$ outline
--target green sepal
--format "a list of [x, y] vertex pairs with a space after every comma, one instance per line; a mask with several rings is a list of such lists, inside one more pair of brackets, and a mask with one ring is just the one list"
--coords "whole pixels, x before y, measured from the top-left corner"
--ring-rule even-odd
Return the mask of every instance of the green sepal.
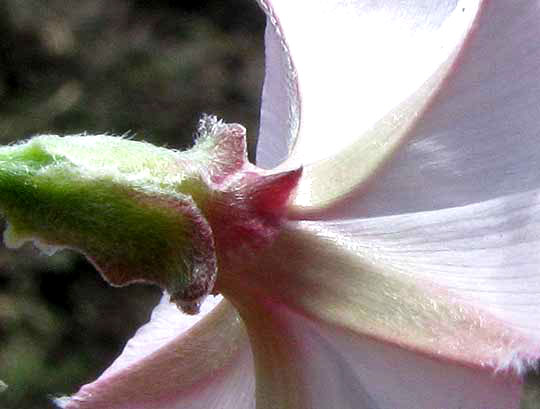
[[77, 136], [61, 138], [56, 136], [40, 136], [23, 144], [0, 148], [0, 209], [9, 221], [4, 240], [9, 247], [17, 247], [31, 240], [44, 251], [51, 252], [64, 248], [72, 248], [84, 253], [111, 284], [120, 285], [141, 281], [158, 284], [169, 292], [171, 296], [186, 312], [195, 313], [202, 298], [211, 291], [216, 277], [217, 262], [211, 228], [191, 195], [204, 198], [207, 188], [196, 172], [192, 172], [182, 154], [143, 143], [110, 136]]

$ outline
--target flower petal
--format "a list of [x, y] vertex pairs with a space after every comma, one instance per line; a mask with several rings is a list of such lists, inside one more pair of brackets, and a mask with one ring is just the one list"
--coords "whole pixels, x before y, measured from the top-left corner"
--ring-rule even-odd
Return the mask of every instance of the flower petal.
[[187, 408], [194, 409], [249, 409], [254, 408], [254, 378], [250, 347], [243, 325], [233, 307], [227, 301], [219, 301], [221, 297], [211, 297], [203, 304], [201, 313], [196, 316], [183, 315], [165, 295], [154, 311], [150, 322], [139, 330], [135, 336], [127, 345], [121, 356], [93, 383], [83, 386], [79, 392], [70, 398], [60, 398], [55, 401], [63, 409], [146, 409], [150, 407], [157, 409]]
[[[232, 273], [220, 271], [221, 277], [226, 277], [230, 287], [222, 289], [224, 294], [234, 300], [251, 334], [250, 322], [243, 316], [259, 303], [269, 302], [282, 305], [314, 321], [328, 324], [441, 359], [492, 370], [512, 368], [518, 372], [534, 364], [540, 356], [540, 338], [520, 331], [513, 323], [503, 319], [492, 312], [449, 290], [429, 275], [416, 275], [415, 253], [405, 252], [403, 263], [386, 254], [384, 247], [377, 244], [378, 234], [363, 235], [364, 227], [377, 226], [376, 221], [360, 221], [352, 223], [299, 222], [288, 226], [263, 256], [240, 272]], [[429, 242], [429, 236], [419, 235], [417, 240], [420, 247], [423, 240]], [[371, 228], [381, 235], [379, 240], [384, 240], [385, 229]], [[499, 291], [493, 298], [504, 295], [504, 291]], [[482, 263], [471, 263], [471, 270]], [[408, 231], [394, 239], [407, 237]], [[435, 261], [427, 267], [436, 269]], [[458, 224], [462, 216], [458, 214]]]
[[471, 26], [479, 6], [477, 1], [444, 1], [437, 4], [414, 0], [406, 4], [393, 2], [329, 1], [298, 1], [275, 0], [260, 2], [268, 15], [266, 42], [267, 71], [263, 92], [261, 127], [258, 149], [258, 163], [263, 166], [275, 166], [289, 156], [286, 167], [305, 166], [304, 176], [299, 188], [295, 204], [301, 208], [320, 207], [346, 194], [360, 182], [368, 177], [396, 148], [415, 118], [424, 108], [452, 65], [460, 45]]
[[354, 236], [357, 244], [371, 247], [385, 265], [391, 265], [415, 279], [432, 281], [507, 322], [522, 332], [528, 333], [540, 342], [540, 189], [520, 194], [516, 194], [468, 206], [425, 212], [366, 219], [338, 223], [331, 227], [349, 236]]
[[181, 313], [176, 305], [170, 301], [170, 294], [164, 293], [159, 303], [153, 310], [149, 322], [138, 329], [136, 333], [127, 343], [119, 357], [104, 371], [100, 378], [113, 375], [125, 369], [136, 362], [144, 359], [165, 346], [180, 335], [185, 333], [195, 325], [214, 309], [224, 299], [220, 296], [208, 296], [202, 306], [200, 313], [195, 315], [190, 315]]
[[295, 68], [282, 33], [281, 26], [268, 2], [258, 1], [267, 15], [267, 24], [265, 32], [265, 76], [262, 94], [260, 121], [260, 133], [257, 144], [257, 164], [262, 167], [271, 168], [288, 158], [290, 147], [297, 135], [300, 116], [300, 98]]
[[432, 359], [337, 328], [315, 323], [279, 305], [269, 302], [242, 314], [252, 335], [257, 371], [257, 409], [283, 408], [296, 409], [302, 408], [319, 409], [335, 408], [344, 409], [432, 409], [436, 408], [455, 409], [518, 409], [521, 394], [520, 381], [517, 377], [502, 374], [492, 375], [485, 372]]
[[375, 179], [367, 192], [359, 192], [328, 217], [353, 217], [375, 216], [424, 211], [475, 203], [540, 187], [540, 143], [540, 42], [540, 4], [535, 1], [520, 0], [511, 2], [501, 1], [485, 1], [477, 20], [476, 28], [469, 38], [452, 72], [429, 108], [418, 120], [417, 125], [402, 148]]

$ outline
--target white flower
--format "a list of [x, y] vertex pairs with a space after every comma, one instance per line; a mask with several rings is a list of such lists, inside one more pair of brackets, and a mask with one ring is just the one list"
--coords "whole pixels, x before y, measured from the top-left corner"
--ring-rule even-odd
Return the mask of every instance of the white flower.
[[269, 22], [266, 34], [267, 69], [264, 89], [258, 161], [262, 167], [288, 169], [303, 165], [304, 172], [290, 209], [289, 219], [274, 243], [254, 260], [247, 256], [240, 268], [219, 270], [217, 286], [239, 311], [218, 297], [207, 301], [200, 316], [183, 316], [165, 297], [153, 313], [152, 320], [138, 332], [115, 363], [95, 382], [83, 387], [74, 397], [57, 400], [64, 408], [119, 409], [157, 408], [246, 409], [268, 409], [385, 408], [506, 409], [519, 407], [522, 374], [535, 363], [540, 353], [540, 253], [537, 248], [540, 236], [540, 6], [531, 0], [456, 1], [260, 0]]

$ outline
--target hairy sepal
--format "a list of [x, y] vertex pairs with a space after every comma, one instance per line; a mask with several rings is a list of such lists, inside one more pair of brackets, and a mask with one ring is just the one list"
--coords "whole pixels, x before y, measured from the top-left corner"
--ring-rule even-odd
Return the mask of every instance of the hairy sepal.
[[291, 171], [275, 175], [257, 168], [247, 162], [245, 129], [241, 125], [224, 123], [213, 117], [202, 117], [195, 146], [190, 150], [182, 152], [155, 147], [149, 144], [106, 135], [93, 136], [83, 135], [63, 137], [49, 135], [39, 136], [21, 144], [0, 148], [0, 209], [9, 222], [4, 236], [7, 246], [14, 248], [31, 241], [48, 254], [64, 248], [74, 249], [84, 254], [112, 285], [124, 285], [135, 282], [147, 282], [157, 284], [169, 292], [173, 301], [187, 313], [197, 313], [201, 302], [213, 289], [220, 259], [255, 243], [257, 247], [268, 244], [279, 229], [289, 195], [296, 185], [301, 171]]

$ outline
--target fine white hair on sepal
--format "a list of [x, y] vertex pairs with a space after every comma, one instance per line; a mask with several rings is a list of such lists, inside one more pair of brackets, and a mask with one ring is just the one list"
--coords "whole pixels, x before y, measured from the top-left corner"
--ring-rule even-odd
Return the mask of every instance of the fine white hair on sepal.
[[62, 397], [55, 398], [54, 397], [53, 402], [59, 409], [63, 409], [66, 408], [69, 403], [70, 403], [72, 399], [70, 397], [66, 396], [62, 396]]
[[521, 377], [523, 377], [531, 371], [538, 371], [540, 368], [540, 362], [538, 359], [528, 356], [523, 356], [523, 353], [517, 350], [513, 350], [505, 356], [498, 360], [497, 364], [495, 367], [495, 373], [511, 372], [516, 374]]
[[209, 137], [212, 137], [220, 133], [227, 125], [220, 119], [217, 116], [204, 113], [199, 120], [195, 138], [197, 142], [200, 139], [205, 139]]

